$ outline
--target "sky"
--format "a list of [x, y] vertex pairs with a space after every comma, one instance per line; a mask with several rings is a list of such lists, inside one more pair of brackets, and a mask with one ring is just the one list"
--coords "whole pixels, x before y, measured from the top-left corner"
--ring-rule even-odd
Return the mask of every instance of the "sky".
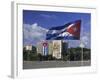
[[[90, 48], [91, 44], [90, 45], [91, 41], [90, 42], [91, 38], [91, 14], [89, 13], [83, 13], [67, 12], [61, 12], [45, 11], [41, 11], [27, 10], [23, 10], [23, 41], [24, 45], [36, 45], [36, 43], [42, 40], [45, 40], [46, 34], [49, 29], [53, 27], [61, 26], [68, 23], [73, 21], [80, 20], [82, 21], [81, 26], [81, 32], [80, 36], [81, 34], [80, 38], [84, 44], [86, 46], [84, 47]], [[71, 47], [78, 47], [80, 44], [80, 40], [70, 40], [69, 43]]]

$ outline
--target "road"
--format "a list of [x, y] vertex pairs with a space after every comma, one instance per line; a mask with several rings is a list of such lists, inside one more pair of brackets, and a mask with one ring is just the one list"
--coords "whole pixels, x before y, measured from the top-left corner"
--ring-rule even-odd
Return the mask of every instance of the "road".
[[45, 68], [50, 68], [63, 67], [77, 67], [86, 66], [90, 66], [91, 65], [91, 61], [82, 61], [84, 62], [80, 61], [68, 61], [70, 62], [66, 61], [24, 61], [23, 64], [23, 69], [32, 69]]

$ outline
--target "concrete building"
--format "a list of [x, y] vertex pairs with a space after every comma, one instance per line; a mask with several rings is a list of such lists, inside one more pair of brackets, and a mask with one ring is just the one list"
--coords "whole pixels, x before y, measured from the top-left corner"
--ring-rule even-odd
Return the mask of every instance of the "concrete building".
[[53, 42], [52, 41], [48, 41], [48, 55], [52, 55], [53, 53]]
[[64, 60], [68, 60], [70, 58], [68, 58], [70, 54], [69, 53], [68, 46], [68, 42], [64, 41], [62, 41], [62, 59]]
[[57, 59], [61, 59], [63, 55], [67, 53], [68, 45], [68, 43], [66, 42], [64, 42], [60, 40], [51, 40], [53, 41], [49, 40], [51, 41], [42, 41], [38, 43], [37, 44], [37, 54], [40, 54], [45, 56], [49, 55], [53, 55], [51, 56], [54, 57]]
[[43, 55], [46, 56], [48, 55], [48, 51], [49, 51], [48, 47], [48, 43], [49, 42], [45, 41], [43, 42], [42, 43], [43, 51]]
[[25, 50], [27, 50], [31, 51], [32, 49], [32, 45], [28, 45], [24, 46], [25, 48]]
[[53, 40], [53, 55], [52, 56], [58, 59], [61, 59], [61, 56], [62, 44], [61, 40]]
[[68, 42], [62, 41], [62, 55], [64, 55], [68, 53]]
[[39, 54], [43, 55], [43, 47], [42, 42], [38, 42], [36, 48], [37, 46], [37, 54]]
[[40, 54], [45, 56], [48, 55], [48, 42], [46, 41], [40, 41], [42, 42], [38, 42], [36, 48], [37, 46], [37, 54]]

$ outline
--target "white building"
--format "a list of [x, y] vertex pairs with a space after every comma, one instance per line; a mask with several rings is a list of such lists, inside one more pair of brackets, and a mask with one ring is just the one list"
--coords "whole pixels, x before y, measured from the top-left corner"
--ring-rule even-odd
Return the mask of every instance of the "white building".
[[38, 42], [36, 48], [37, 46], [37, 54], [39, 54], [43, 55], [43, 47], [42, 42]]
[[26, 44], [25, 49], [31, 51], [32, 49], [32, 45], [27, 45]]
[[52, 56], [58, 59], [62, 58], [61, 57], [62, 44], [61, 40], [53, 40], [53, 55]]
[[53, 43], [54, 42], [50, 41], [48, 43], [48, 55], [52, 55], [53, 53]]

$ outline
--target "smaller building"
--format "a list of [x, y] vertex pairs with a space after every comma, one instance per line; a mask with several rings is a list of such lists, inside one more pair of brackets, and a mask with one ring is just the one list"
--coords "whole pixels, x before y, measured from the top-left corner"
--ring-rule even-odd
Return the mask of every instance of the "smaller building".
[[52, 41], [48, 41], [48, 55], [52, 55], [53, 53], [53, 42]]
[[25, 51], [26, 50], [32, 51], [32, 45], [26, 45], [25, 47]]
[[43, 54], [45, 56], [49, 55], [48, 54], [48, 42], [46, 41], [44, 42], [42, 42]]
[[62, 41], [62, 55], [66, 55], [68, 52], [68, 42]]
[[42, 42], [38, 42], [36, 48], [37, 46], [37, 54], [39, 54], [43, 55], [43, 47]]

